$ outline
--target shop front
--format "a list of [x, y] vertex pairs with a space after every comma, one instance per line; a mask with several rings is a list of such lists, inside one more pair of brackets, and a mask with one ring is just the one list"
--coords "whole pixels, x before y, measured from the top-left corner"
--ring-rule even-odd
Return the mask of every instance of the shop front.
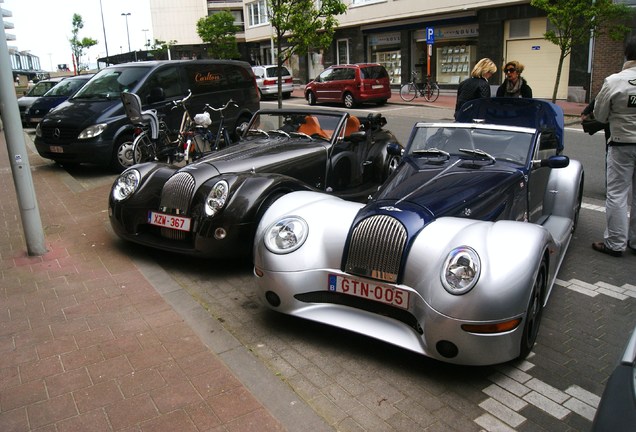
[[401, 32], [387, 32], [385, 33], [377, 33], [368, 35], [368, 53], [367, 57], [371, 62], [378, 63], [384, 66], [389, 75], [391, 84], [396, 85], [401, 84], [402, 74], [401, 66], [402, 56], [400, 44], [401, 42]]
[[[433, 27], [434, 31], [434, 41], [431, 58], [431, 73], [433, 80], [440, 84], [456, 85], [469, 77], [473, 66], [476, 62], [479, 31], [477, 22], [463, 24]], [[420, 76], [426, 75], [427, 67], [427, 57], [426, 30], [422, 28], [413, 32], [413, 45], [412, 49], [414, 62], [413, 66]]]

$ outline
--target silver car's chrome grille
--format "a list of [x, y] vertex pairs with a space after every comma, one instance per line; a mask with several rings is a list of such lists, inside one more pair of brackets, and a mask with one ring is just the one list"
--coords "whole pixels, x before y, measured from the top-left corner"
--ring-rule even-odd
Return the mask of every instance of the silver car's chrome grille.
[[[181, 215], [188, 214], [191, 200], [195, 189], [195, 180], [191, 174], [183, 172], [179, 172], [170, 178], [165, 184], [162, 191], [160, 205], [161, 211], [170, 214]], [[188, 234], [187, 232], [166, 228], [161, 228], [161, 235], [166, 238], [177, 240], [184, 240]]]
[[353, 231], [346, 263], [345, 270], [350, 273], [394, 283], [397, 279], [407, 237], [406, 229], [398, 220], [390, 216], [382, 215], [376, 215], [368, 218], [360, 222]]

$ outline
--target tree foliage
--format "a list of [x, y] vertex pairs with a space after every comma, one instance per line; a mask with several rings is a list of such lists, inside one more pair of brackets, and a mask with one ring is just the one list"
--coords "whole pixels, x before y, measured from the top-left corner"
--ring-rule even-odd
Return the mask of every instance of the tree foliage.
[[238, 59], [240, 56], [236, 39], [236, 33], [242, 29], [234, 24], [234, 16], [228, 11], [221, 11], [212, 15], [199, 19], [196, 24], [197, 29], [197, 33], [204, 42], [209, 44], [208, 53], [211, 57], [221, 59]]
[[612, 39], [619, 40], [625, 37], [629, 30], [624, 21], [632, 12], [626, 5], [615, 3], [611, 0], [531, 0], [531, 5], [545, 11], [552, 27], [543, 34], [546, 39], [560, 48], [560, 54], [556, 79], [551, 102], [556, 102], [556, 97], [561, 77], [563, 64], [566, 57], [571, 54], [573, 47], [587, 42], [592, 34], [598, 35], [602, 32], [607, 32]]
[[150, 47], [150, 49], [155, 57], [155, 58], [160, 59], [168, 59], [168, 53], [169, 47], [177, 44], [176, 40], [165, 41], [157, 39], [156, 38]]
[[[278, 69], [278, 106], [282, 108], [282, 91], [281, 68], [284, 62], [290, 59], [293, 54], [303, 55], [308, 53], [310, 49], [325, 49], [332, 43], [334, 34], [338, 25], [337, 16], [346, 12], [347, 6], [340, 0], [268, 0], [268, 17], [273, 30], [273, 36], [276, 49], [276, 54]], [[287, 42], [283, 47], [283, 38], [286, 38]]]
[[69, 40], [73, 56], [72, 60], [73, 62], [74, 70], [79, 74], [84, 68], [81, 67], [81, 58], [85, 50], [97, 44], [97, 40], [87, 37], [80, 39], [78, 35], [80, 30], [84, 27], [84, 24], [81, 15], [77, 14], [73, 14], [72, 23], [72, 36]]

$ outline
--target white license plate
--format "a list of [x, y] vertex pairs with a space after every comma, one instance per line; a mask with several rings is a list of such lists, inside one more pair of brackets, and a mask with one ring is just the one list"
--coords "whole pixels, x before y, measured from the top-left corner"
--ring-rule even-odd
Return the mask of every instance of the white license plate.
[[372, 85], [372, 89], [381, 89], [385, 87], [382, 85]]
[[63, 147], [59, 146], [50, 146], [50, 151], [53, 153], [63, 153]]
[[364, 281], [339, 275], [330, 274], [328, 277], [328, 291], [337, 292], [368, 299], [401, 308], [407, 309], [409, 305], [409, 298], [410, 292], [371, 281]]
[[164, 227], [184, 231], [190, 231], [191, 222], [191, 218], [183, 217], [161, 213], [150, 211], [148, 214], [148, 223], [152, 225]]

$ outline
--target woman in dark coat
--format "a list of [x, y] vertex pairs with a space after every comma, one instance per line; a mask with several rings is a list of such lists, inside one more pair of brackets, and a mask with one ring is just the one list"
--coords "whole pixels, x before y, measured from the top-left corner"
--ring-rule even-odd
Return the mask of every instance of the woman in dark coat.
[[487, 58], [480, 59], [472, 70], [471, 77], [461, 82], [458, 87], [455, 114], [456, 119], [459, 110], [463, 104], [471, 100], [482, 98], [490, 98], [491, 96], [490, 86], [488, 80], [497, 70], [497, 68], [493, 61]]
[[505, 76], [505, 80], [499, 87], [496, 94], [497, 97], [513, 97], [532, 98], [532, 90], [525, 79], [520, 76], [524, 69], [524, 65], [516, 61], [510, 61], [505, 64], [504, 70]]

